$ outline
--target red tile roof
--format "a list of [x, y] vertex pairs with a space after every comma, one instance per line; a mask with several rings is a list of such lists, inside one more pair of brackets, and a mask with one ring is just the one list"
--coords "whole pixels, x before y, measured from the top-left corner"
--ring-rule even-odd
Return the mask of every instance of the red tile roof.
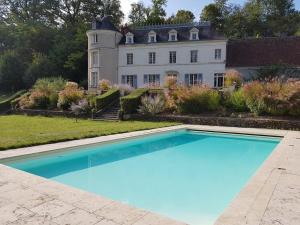
[[256, 39], [234, 40], [229, 40], [227, 47], [227, 67], [249, 67], [264, 66], [276, 64], [285, 64], [289, 65], [300, 66], [300, 37], [285, 37], [281, 38], [264, 38]]

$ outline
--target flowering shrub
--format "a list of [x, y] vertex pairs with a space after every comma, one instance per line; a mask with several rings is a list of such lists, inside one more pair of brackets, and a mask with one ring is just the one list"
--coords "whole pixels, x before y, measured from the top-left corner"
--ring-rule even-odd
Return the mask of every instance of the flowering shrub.
[[241, 74], [236, 70], [233, 69], [226, 71], [225, 78], [225, 87], [229, 87], [234, 85], [238, 87], [240, 87], [242, 83], [242, 78]]
[[231, 93], [225, 93], [225, 97], [224, 102], [225, 100], [225, 106], [228, 108], [238, 112], [244, 112], [248, 110], [246, 103], [244, 92], [242, 88], [238, 89], [238, 90]]
[[251, 112], [259, 115], [264, 113], [271, 115], [291, 115], [295, 116], [300, 115], [299, 111], [300, 95], [300, 82], [283, 82], [279, 80], [273, 80], [269, 82], [261, 82], [255, 81], [244, 86], [244, 91], [246, 99], [246, 103]]
[[117, 85], [114, 87], [120, 91], [121, 98], [122, 97], [128, 95], [132, 92], [133, 92], [134, 88], [131, 86], [127, 84], [123, 84], [121, 85]]
[[153, 116], [154, 115], [163, 112], [165, 107], [165, 102], [161, 95], [157, 95], [153, 97], [149, 96], [142, 97], [141, 101], [141, 105], [138, 110], [139, 113], [149, 115], [149, 114]]
[[103, 80], [100, 80], [99, 85], [99, 89], [102, 91], [100, 92], [105, 92], [110, 89], [111, 85], [110, 81], [105, 79], [101, 79]]
[[179, 112], [184, 113], [198, 113], [208, 111], [213, 111], [218, 109], [220, 105], [220, 96], [218, 92], [219, 91], [217, 91], [205, 86], [194, 86], [190, 88], [186, 87], [181, 87], [176, 90], [173, 95], [177, 109]]
[[165, 88], [167, 88], [169, 90], [173, 90], [177, 88], [177, 78], [175, 77], [166, 77], [165, 80]]
[[65, 110], [69, 109], [72, 104], [73, 103], [77, 104], [84, 96], [84, 91], [78, 87], [78, 84], [74, 82], [67, 82], [65, 86], [64, 90], [60, 91], [59, 94], [58, 102], [57, 104], [58, 108]]

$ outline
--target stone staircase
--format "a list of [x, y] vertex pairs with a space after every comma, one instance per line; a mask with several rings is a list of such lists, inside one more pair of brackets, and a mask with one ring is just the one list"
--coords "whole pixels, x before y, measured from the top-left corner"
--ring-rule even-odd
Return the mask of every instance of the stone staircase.
[[115, 121], [119, 120], [119, 117], [120, 105], [118, 100], [117, 102], [108, 107], [102, 111], [95, 114], [93, 118], [93, 120], [108, 120]]

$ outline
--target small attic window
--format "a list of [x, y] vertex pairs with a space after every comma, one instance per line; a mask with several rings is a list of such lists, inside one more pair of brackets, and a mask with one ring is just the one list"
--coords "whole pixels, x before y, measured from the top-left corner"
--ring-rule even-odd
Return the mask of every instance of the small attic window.
[[148, 41], [149, 43], [153, 43], [157, 42], [156, 36], [156, 32], [152, 31], [150, 31], [148, 35]]
[[190, 40], [199, 40], [199, 30], [196, 28], [194, 28], [190, 30]]
[[176, 30], [173, 30], [169, 31], [169, 41], [177, 41], [177, 31]]
[[98, 34], [93, 34], [93, 43], [98, 43]]
[[133, 44], [134, 42], [134, 35], [132, 33], [128, 32], [126, 35], [126, 44]]

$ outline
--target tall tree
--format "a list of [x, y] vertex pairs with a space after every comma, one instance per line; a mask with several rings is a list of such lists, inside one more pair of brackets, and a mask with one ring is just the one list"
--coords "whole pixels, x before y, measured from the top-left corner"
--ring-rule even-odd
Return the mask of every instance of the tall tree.
[[137, 3], [132, 3], [131, 6], [131, 10], [129, 16], [128, 16], [130, 24], [141, 24], [145, 23], [148, 19], [151, 9], [143, 4], [143, 2], [139, 2]]
[[175, 16], [172, 16], [167, 19], [167, 22], [170, 23], [189, 23], [193, 22], [195, 18], [194, 14], [190, 11], [186, 10], [178, 10]]
[[152, 5], [149, 17], [147, 20], [148, 23], [151, 24], [160, 24], [165, 22], [165, 18], [166, 14], [165, 8], [167, 4], [167, 0], [152, 0]]

